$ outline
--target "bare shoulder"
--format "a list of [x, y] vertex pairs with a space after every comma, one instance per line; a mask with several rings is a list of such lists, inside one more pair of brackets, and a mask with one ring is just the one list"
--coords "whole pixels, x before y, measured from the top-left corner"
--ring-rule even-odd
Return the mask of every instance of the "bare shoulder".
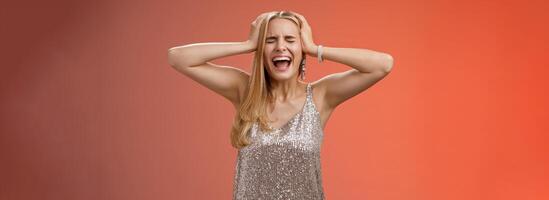
[[318, 107], [319, 111], [323, 109], [327, 109], [326, 106], [327, 106], [324, 101], [324, 97], [326, 92], [326, 84], [321, 80], [323, 79], [320, 79], [310, 83], [311, 85], [312, 90], [313, 94], [313, 98], [315, 102], [315, 105]]
[[246, 97], [249, 86], [248, 86], [251, 75], [247, 72], [241, 69], [233, 67], [238, 74], [238, 75], [240, 78], [238, 84], [238, 97], [237, 101], [233, 102], [232, 102], [235, 108], [236, 109], [237, 109], [241, 106], [240, 105], [245, 98]]
[[326, 89], [325, 84], [320, 80], [316, 80], [318, 81], [311, 82], [311, 87], [313, 95], [313, 101], [317, 110], [319, 113], [321, 117], [321, 122], [323, 129], [325, 128], [326, 124], [334, 109], [327, 104], [325, 99], [325, 95]]
[[332, 113], [340, 104], [364, 91], [379, 81], [389, 73], [379, 70], [367, 73], [362, 73], [355, 69], [345, 71], [327, 75], [320, 79], [311, 83], [313, 90], [314, 101], [319, 112], [322, 118], [323, 124], [324, 126], [329, 117]]

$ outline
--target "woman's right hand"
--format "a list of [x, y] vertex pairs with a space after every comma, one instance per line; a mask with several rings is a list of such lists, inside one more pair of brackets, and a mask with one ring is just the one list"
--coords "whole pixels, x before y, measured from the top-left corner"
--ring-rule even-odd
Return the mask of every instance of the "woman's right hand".
[[273, 11], [271, 12], [266, 12], [261, 14], [251, 23], [249, 35], [248, 40], [245, 42], [249, 45], [252, 50], [252, 52], [256, 50], [257, 48], [259, 33], [260, 26], [263, 20], [271, 13], [276, 13]]

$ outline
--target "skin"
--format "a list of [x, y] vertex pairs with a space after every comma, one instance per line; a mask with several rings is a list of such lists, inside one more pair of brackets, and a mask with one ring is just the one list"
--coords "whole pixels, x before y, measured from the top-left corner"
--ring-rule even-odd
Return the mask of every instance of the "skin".
[[[272, 82], [273, 89], [272, 89], [275, 99], [275, 103], [270, 107], [269, 119], [272, 120], [271, 125], [276, 128], [281, 127], [303, 108], [306, 98], [306, 84], [298, 80], [299, 74], [299, 65], [302, 58], [302, 48], [299, 27], [293, 22], [287, 19], [282, 19], [278, 18], [272, 20], [269, 24], [266, 37], [264, 56], [264, 63]], [[290, 56], [292, 58], [290, 70], [283, 72], [275, 71], [275, 66], [272, 61], [272, 58], [278, 55]]]
[[[311, 57], [317, 57], [317, 46], [313, 41], [311, 27], [303, 16], [294, 12], [303, 23], [301, 29], [287, 19], [273, 19], [269, 24], [267, 36], [277, 37], [266, 43], [264, 56], [267, 64], [266, 68], [273, 81], [273, 93], [275, 97], [275, 104], [271, 106], [268, 118], [272, 120], [271, 125], [276, 128], [283, 126], [290, 119], [301, 110], [304, 104], [306, 84], [298, 79], [298, 69], [302, 51], [310, 56], [308, 62], [312, 61]], [[266, 12], [258, 16], [251, 24], [248, 40], [241, 42], [201, 43], [173, 47], [168, 50], [169, 64], [180, 72], [229, 100], [237, 109], [244, 98], [246, 87], [251, 74], [235, 67], [218, 65], [208, 61], [218, 58], [237, 54], [254, 52], [256, 48], [260, 21], [264, 19], [270, 12]], [[382, 79], [391, 71], [393, 64], [393, 57], [386, 53], [366, 49], [350, 48], [323, 47], [323, 53], [324, 62], [328, 60], [346, 65], [353, 68], [343, 72], [331, 74], [311, 83], [313, 90], [313, 101], [320, 114], [322, 127], [325, 128], [327, 120], [338, 105], [364, 91]], [[279, 73], [274, 71], [274, 66], [270, 60], [274, 54], [292, 55], [292, 65], [289, 72]], [[290, 40], [283, 36], [299, 36]]]
[[[275, 89], [275, 93], [282, 92], [280, 91], [281, 87], [286, 87], [297, 82], [300, 61], [302, 60], [302, 52], [299, 28], [290, 20], [277, 18], [272, 20], [269, 24], [266, 37], [265, 50], [263, 56], [268, 73], [272, 79], [272, 83]], [[290, 56], [292, 60], [291, 66], [289, 71], [283, 73], [276, 71], [271, 58], [278, 55]]]

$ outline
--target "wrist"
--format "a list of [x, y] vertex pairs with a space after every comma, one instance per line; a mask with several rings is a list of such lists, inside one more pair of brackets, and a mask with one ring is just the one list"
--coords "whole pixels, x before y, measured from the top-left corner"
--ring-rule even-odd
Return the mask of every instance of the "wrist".
[[245, 49], [245, 52], [248, 53], [254, 52], [256, 50], [256, 46], [255, 45], [257, 44], [255, 44], [249, 40], [248, 40], [241, 42], [241, 43]]
[[325, 48], [321, 45], [317, 45], [316, 48], [316, 56], [318, 60], [319, 64], [320, 63], [324, 60], [324, 52], [323, 48]]
[[309, 55], [315, 57], [319, 56], [318, 55], [318, 45], [314, 44], [309, 48], [310, 50], [308, 52]]

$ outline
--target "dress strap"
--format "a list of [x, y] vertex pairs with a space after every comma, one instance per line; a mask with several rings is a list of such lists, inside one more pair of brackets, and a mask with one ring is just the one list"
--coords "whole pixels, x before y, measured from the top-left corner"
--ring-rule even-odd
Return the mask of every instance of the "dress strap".
[[306, 92], [306, 100], [307, 102], [305, 103], [310, 103], [308, 102], [312, 100], [311, 96], [312, 98], [312, 91], [311, 84], [309, 83], [307, 83]]

